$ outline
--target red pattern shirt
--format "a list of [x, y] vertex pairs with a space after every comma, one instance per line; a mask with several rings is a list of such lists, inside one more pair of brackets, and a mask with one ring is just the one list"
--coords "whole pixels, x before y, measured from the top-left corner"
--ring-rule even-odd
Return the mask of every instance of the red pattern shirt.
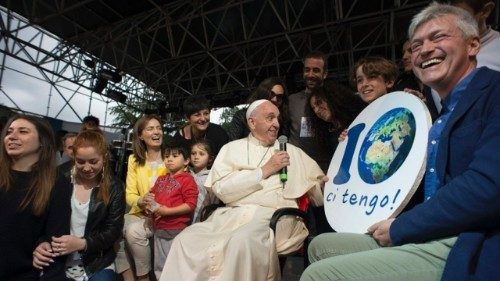
[[[188, 204], [192, 211], [196, 208], [198, 193], [197, 185], [193, 177], [188, 172], [185, 172], [175, 175], [168, 174], [158, 177], [151, 191], [155, 196], [155, 201], [161, 205], [168, 207], [175, 207], [184, 203]], [[178, 230], [183, 229], [187, 226], [191, 219], [193, 213], [185, 213], [187, 214], [168, 216], [164, 216], [158, 219], [153, 219], [153, 222], [155, 229], [171, 230]]]

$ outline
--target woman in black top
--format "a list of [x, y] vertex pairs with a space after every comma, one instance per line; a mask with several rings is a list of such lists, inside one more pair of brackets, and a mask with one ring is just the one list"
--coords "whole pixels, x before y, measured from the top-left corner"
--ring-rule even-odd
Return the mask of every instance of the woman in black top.
[[229, 138], [225, 130], [220, 126], [210, 122], [210, 113], [211, 109], [209, 101], [203, 97], [191, 96], [190, 98], [186, 99], [183, 105], [183, 110], [188, 122], [188, 124], [177, 131], [174, 137], [177, 141], [185, 141], [189, 147], [196, 141], [202, 139], [206, 140], [209, 143], [215, 157], [217, 155], [222, 146], [228, 142]]
[[[306, 111], [312, 112], [310, 125], [316, 142], [321, 143], [322, 152], [328, 160], [332, 158], [338, 144], [338, 136], [343, 130], [347, 128], [366, 105], [360, 98], [347, 88], [326, 80], [322, 86], [312, 91], [306, 104]], [[312, 208], [316, 221], [316, 230], [318, 234], [333, 231], [330, 227], [325, 215], [323, 207]], [[329, 166], [323, 166], [322, 169], [327, 172]]]
[[[56, 152], [53, 132], [48, 123], [41, 119], [33, 116], [18, 115], [11, 118], [7, 123], [2, 133], [2, 141], [0, 145], [0, 196], [0, 280], [39, 280], [40, 272], [32, 266], [32, 253], [39, 241], [48, 240], [53, 236], [57, 236], [69, 232], [69, 217], [71, 212], [69, 204], [70, 192], [64, 188], [65, 180], [56, 178]], [[57, 273], [63, 273], [64, 260], [60, 258], [54, 258], [53, 266], [43, 274], [46, 280], [60, 280], [65, 276]]]
[[72, 184], [66, 186], [67, 190], [72, 190], [71, 203], [71, 226], [69, 234], [58, 237], [53, 237], [51, 243], [43, 242], [36, 249], [34, 255], [34, 266], [41, 268], [49, 266], [51, 257], [62, 255], [67, 256], [66, 263], [66, 276], [74, 280], [115, 280], [114, 261], [116, 254], [114, 248], [115, 244], [121, 236], [124, 222], [125, 202], [124, 191], [122, 185], [112, 179], [110, 171], [107, 167], [108, 155], [106, 141], [100, 129], [85, 129], [79, 133], [73, 145], [74, 165], [71, 177]]

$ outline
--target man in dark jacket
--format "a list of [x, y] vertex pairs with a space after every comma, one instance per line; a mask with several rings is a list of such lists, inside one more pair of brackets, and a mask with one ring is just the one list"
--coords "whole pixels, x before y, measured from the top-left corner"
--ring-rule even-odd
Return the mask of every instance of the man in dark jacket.
[[315, 261], [304, 273], [300, 280], [500, 280], [500, 158], [497, 151], [500, 145], [500, 73], [486, 68], [476, 68], [476, 58], [480, 45], [477, 25], [472, 17], [461, 9], [447, 5], [432, 4], [413, 18], [409, 31], [412, 49], [412, 60], [416, 74], [423, 83], [435, 89], [443, 100], [443, 111], [429, 132], [428, 152], [425, 183], [425, 202], [395, 218], [384, 220], [375, 224], [367, 230], [370, 235], [348, 234], [329, 234], [320, 236], [313, 240], [309, 249], [310, 260]]

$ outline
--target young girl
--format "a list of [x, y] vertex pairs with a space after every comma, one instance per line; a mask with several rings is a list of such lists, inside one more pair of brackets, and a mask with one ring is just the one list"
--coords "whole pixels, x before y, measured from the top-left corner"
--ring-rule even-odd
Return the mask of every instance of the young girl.
[[191, 174], [194, 178], [196, 182], [198, 189], [198, 198], [196, 208], [194, 212], [192, 222], [198, 222], [200, 218], [200, 212], [205, 205], [213, 204], [218, 203], [218, 199], [204, 187], [204, 184], [209, 172], [209, 168], [213, 162], [214, 158], [211, 148], [207, 141], [203, 140], [197, 140], [191, 147], [191, 153], [190, 157], [191, 163]]
[[144, 202], [148, 205], [147, 209], [151, 212], [154, 229], [154, 271], [157, 279], [159, 279], [173, 240], [190, 222], [192, 213], [196, 207], [198, 192], [194, 179], [187, 171], [189, 160], [189, 153], [187, 147], [180, 145], [168, 145], [164, 153], [164, 163], [169, 171], [166, 175], [160, 176], [151, 190], [151, 194], [155, 195], [153, 200], [146, 198]]

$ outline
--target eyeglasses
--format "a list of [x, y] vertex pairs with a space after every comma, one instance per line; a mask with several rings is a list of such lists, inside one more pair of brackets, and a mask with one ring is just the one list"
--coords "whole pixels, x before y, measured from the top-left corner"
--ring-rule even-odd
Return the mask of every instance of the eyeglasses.
[[285, 94], [278, 94], [271, 90], [269, 94], [270, 95], [269, 100], [273, 99], [275, 96], [277, 101], [282, 101], [283, 99], [283, 95]]

